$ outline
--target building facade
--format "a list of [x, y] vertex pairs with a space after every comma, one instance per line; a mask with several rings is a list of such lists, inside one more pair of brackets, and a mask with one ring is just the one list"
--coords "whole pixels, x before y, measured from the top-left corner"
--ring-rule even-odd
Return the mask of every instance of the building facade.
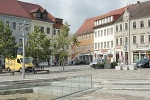
[[123, 10], [127, 7], [124, 7], [113, 11], [111, 11], [108, 13], [104, 15], [99, 16], [99, 17], [96, 21], [95, 19], [94, 34], [94, 52], [96, 56], [95, 55], [95, 59], [103, 59], [113, 62], [115, 59], [115, 54], [114, 50], [115, 52], [114, 43], [114, 23], [117, 18], [119, 18], [119, 16], [125, 11]]
[[[25, 2], [14, 0], [1, 0], [0, 7], [0, 20], [1, 18], [4, 22], [5, 23], [9, 23], [10, 26], [13, 32], [13, 34], [16, 38], [16, 42], [18, 43], [22, 43], [22, 39], [23, 35], [22, 35], [21, 31], [18, 26], [24, 23], [25, 20], [27, 25], [28, 24], [30, 26], [28, 30], [28, 33], [32, 33], [34, 31], [34, 27], [37, 26], [39, 26], [41, 28], [41, 32], [46, 33], [47, 37], [51, 39], [58, 35], [55, 33], [58, 31], [60, 31], [60, 29], [63, 24], [63, 19], [57, 18], [56, 18], [50, 14], [47, 10], [43, 8], [39, 5]], [[17, 51], [18, 54], [22, 53], [22, 47], [20, 47]], [[53, 59], [50, 59], [51, 65], [52, 65], [54, 57], [50, 57]], [[27, 40], [27, 35], [25, 34], [25, 40]], [[23, 29], [24, 33], [25, 33], [25, 29]]]
[[77, 35], [79, 43], [80, 42], [79, 46], [76, 46], [74, 51], [75, 57], [74, 59], [77, 60], [77, 59], [80, 60], [85, 60], [89, 62], [92, 62], [94, 57], [95, 57], [93, 50], [94, 48], [93, 49], [94, 43], [93, 45], [94, 41], [94, 36], [93, 38], [94, 34], [93, 30], [94, 24], [94, 20], [98, 17], [92, 17], [94, 18], [90, 18], [86, 19], [82, 26], [79, 28], [75, 34], [76, 35]]
[[[150, 48], [149, 50], [150, 44], [150, 16], [148, 8], [149, 10], [150, 8], [150, 1], [143, 2], [137, 1], [137, 3], [135, 4], [129, 5], [127, 9], [126, 9], [124, 13], [115, 23], [115, 38], [116, 50], [117, 50], [121, 53], [118, 53], [118, 59], [122, 59], [124, 62], [125, 63], [129, 63], [129, 64], [138, 62], [140, 60], [144, 58], [150, 58]], [[121, 23], [123, 27], [122, 30], [116, 30], [118, 25], [118, 29], [122, 28], [120, 27]], [[139, 13], [140, 12], [142, 13]], [[117, 51], [116, 52], [117, 54]]]

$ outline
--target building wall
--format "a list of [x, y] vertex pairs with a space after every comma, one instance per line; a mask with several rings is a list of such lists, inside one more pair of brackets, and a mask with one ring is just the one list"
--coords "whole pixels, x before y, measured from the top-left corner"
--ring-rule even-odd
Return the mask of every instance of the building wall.
[[[122, 54], [122, 56], [126, 58], [127, 55], [128, 57], [128, 62], [131, 63], [135, 63], [141, 59], [143, 59], [145, 57], [150, 57], [150, 48], [149, 50], [150, 44], [149, 36], [150, 34], [150, 26], [148, 26], [148, 20], [150, 20], [150, 17], [146, 17], [144, 18], [145, 17], [137, 19], [132, 19], [132, 18], [130, 19], [126, 22], [119, 22], [114, 24], [114, 27], [116, 27], [116, 25], [118, 25], [118, 27], [121, 23], [123, 27], [122, 31], [118, 30], [117, 32], [115, 28], [115, 42], [114, 41], [115, 46], [115, 50], [116, 54], [120, 52], [124, 53], [122, 52], [124, 51], [128, 53], [128, 55]], [[144, 21], [144, 27], [141, 28], [140, 25], [140, 21], [144, 20], [142, 21]], [[139, 36], [144, 35], [144, 43], [141, 43], [141, 37]], [[136, 36], [136, 43], [133, 43], [133, 36]], [[126, 31], [125, 28], [125, 23], [128, 23], [128, 28]], [[136, 28], [133, 28], [133, 22], [136, 22]], [[126, 37], [128, 38], [128, 42], [126, 44], [125, 40], [125, 36]], [[116, 38], [118, 38], [118, 45], [116, 45]], [[122, 39], [122, 44], [121, 46], [120, 39], [121, 37]], [[124, 46], [127, 46], [127, 49], [124, 48]], [[120, 29], [119, 27], [117, 28]]]
[[[131, 36], [131, 42], [130, 40], [131, 48], [131, 62], [135, 63], [136, 61], [136, 60], [135, 56], [138, 55], [137, 59], [140, 60], [144, 58], [145, 57], [146, 57], [150, 58], [149, 55], [150, 57], [150, 38], [149, 40], [150, 32], [150, 26], [148, 26], [148, 20], [150, 20], [150, 17], [144, 17], [146, 18], [142, 18], [133, 20], [132, 19], [130, 25], [131, 25], [130, 29], [132, 30], [130, 30]], [[140, 25], [140, 21], [144, 20], [142, 21], [144, 21], [144, 27], [141, 28]], [[136, 25], [137, 27], [133, 29], [133, 21], [136, 21], [137, 25]], [[141, 35], [145, 36], [144, 37], [144, 43], [141, 43]], [[133, 43], [133, 36], [136, 36], [136, 43]]]
[[[108, 54], [112, 54], [113, 56], [112, 58], [114, 58], [114, 30], [114, 25], [109, 25], [111, 26], [108, 26], [100, 28], [94, 30], [94, 52], [96, 56], [95, 55], [95, 59], [99, 59], [99, 56], [103, 56], [103, 59], [105, 55], [106, 57]], [[106, 35], [104, 37], [104, 30], [106, 30], [106, 34], [105, 32]], [[104, 47], [104, 42], [106, 42], [106, 47]], [[109, 46], [107, 46], [107, 42], [109, 42]], [[113, 43], [113, 45], [111, 45], [111, 40]], [[101, 43], [103, 43], [103, 47], [102, 44]], [[108, 30], [110, 31], [107, 31]]]
[[93, 51], [93, 47], [94, 43], [93, 45], [94, 42], [93, 33], [86, 33], [88, 34], [83, 34], [78, 36], [78, 39], [80, 43], [78, 47], [77, 45], [75, 48], [75, 53], [76, 59], [82, 60], [86, 60], [90, 62], [93, 61], [94, 52]]
[[[19, 23], [24, 23], [25, 20], [27, 24], [29, 24], [30, 27], [31, 25], [31, 20], [26, 18], [17, 17], [13, 16], [5, 15], [0, 14], [0, 19], [2, 19], [5, 25], [7, 20], [8, 22], [9, 20], [9, 25], [12, 30], [12, 34], [16, 37], [16, 40], [15, 40], [17, 43], [18, 45], [20, 41], [21, 42], [23, 39], [23, 35], [20, 29], [19, 28]], [[22, 53], [22, 47], [19, 47], [19, 49], [17, 51], [18, 54]], [[13, 22], [16, 22], [16, 29], [13, 29]], [[25, 41], [27, 39], [25, 30], [23, 27], [23, 31], [25, 35]], [[29, 28], [28, 32], [31, 32], [31, 29]], [[5, 62], [1, 61], [1, 65], [2, 64]]]

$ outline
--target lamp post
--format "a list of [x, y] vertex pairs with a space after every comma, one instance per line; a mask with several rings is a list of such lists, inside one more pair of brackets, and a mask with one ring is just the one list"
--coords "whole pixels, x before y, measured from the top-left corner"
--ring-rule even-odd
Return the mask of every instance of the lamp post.
[[[24, 29], [29, 28], [29, 24], [28, 23], [27, 25], [25, 20], [24, 23], [20, 25], [19, 24], [19, 28], [20, 28], [23, 35], [23, 58], [22, 71], [22, 78], [25, 79], [25, 33], [23, 32], [23, 28], [26, 28]], [[25, 31], [26, 31], [26, 30], [25, 29]]]

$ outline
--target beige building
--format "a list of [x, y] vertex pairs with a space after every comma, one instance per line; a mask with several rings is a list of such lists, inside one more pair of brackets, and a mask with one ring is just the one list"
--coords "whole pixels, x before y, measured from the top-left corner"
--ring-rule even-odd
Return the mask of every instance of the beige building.
[[142, 2], [137, 1], [137, 3], [136, 4], [128, 5], [128, 7], [125, 11], [123, 15], [116, 21], [114, 25], [115, 27], [115, 44], [116, 60], [121, 59], [125, 62], [123, 63], [135, 63], [141, 59], [145, 58], [146, 57], [150, 58], [150, 9], [150, 1]]
[[79, 46], [76, 46], [74, 51], [75, 57], [75, 59], [84, 60], [91, 62], [93, 61], [93, 57], [95, 57], [95, 55], [93, 49], [94, 49], [93, 47], [94, 39], [93, 35], [94, 35], [93, 31], [94, 21], [97, 17], [92, 18], [86, 19], [82, 26], [79, 28], [75, 34], [76, 35], [78, 36], [78, 41], [80, 42]]

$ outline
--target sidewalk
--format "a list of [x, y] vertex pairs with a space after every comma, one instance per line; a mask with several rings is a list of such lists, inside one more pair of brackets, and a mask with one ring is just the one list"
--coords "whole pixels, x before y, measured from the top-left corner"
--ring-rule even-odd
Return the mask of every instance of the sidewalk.
[[[75, 65], [73, 66], [65, 66], [65, 70], [62, 70], [62, 67], [56, 66], [58, 67], [45, 67], [51, 72], [47, 74], [41, 74], [25, 73], [25, 78], [28, 79], [36, 79], [51, 78], [70, 77], [70, 76], [83, 75], [92, 74], [92, 75], [94, 86], [95, 91], [90, 92], [87, 94], [83, 94], [74, 98], [69, 100], [150, 100], [150, 91], [148, 90], [150, 87], [150, 68], [146, 68], [134, 70], [125, 70], [105, 69], [94, 69], [89, 67], [91, 66], [87, 65], [81, 65], [77, 66]], [[14, 76], [10, 75], [1, 75], [0, 77], [0, 81], [13, 80], [18, 80], [22, 79], [22, 73], [17, 72], [16, 71]], [[130, 89], [133, 88], [147, 88], [147, 89], [140, 90]], [[120, 89], [113, 89], [115, 88], [122, 88]], [[128, 87], [128, 91], [127, 89]]]

